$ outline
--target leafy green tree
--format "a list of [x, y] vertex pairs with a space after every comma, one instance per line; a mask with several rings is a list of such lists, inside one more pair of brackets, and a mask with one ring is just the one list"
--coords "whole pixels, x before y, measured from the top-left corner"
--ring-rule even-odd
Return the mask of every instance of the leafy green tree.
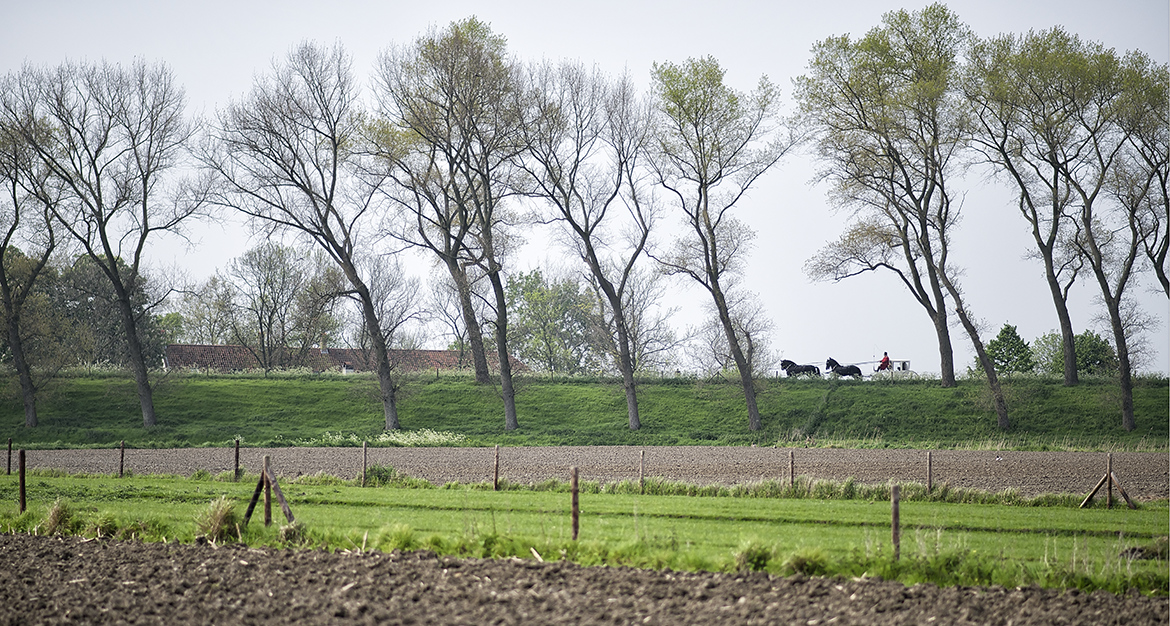
[[964, 301], [959, 269], [950, 261], [950, 240], [960, 218], [959, 194], [951, 187], [964, 164], [960, 153], [969, 142], [968, 111], [960, 91], [961, 54], [971, 36], [969, 28], [942, 4], [933, 4], [917, 12], [898, 11], [884, 14], [881, 25], [856, 41], [845, 35], [816, 43], [808, 74], [797, 80], [797, 96], [804, 119], [815, 134], [820, 159], [825, 165], [821, 176], [832, 183], [836, 204], [856, 209], [857, 219], [849, 226], [839, 242], [831, 243], [805, 265], [812, 279], [836, 281], [875, 270], [893, 271], [932, 319], [938, 340], [942, 386], [954, 386], [954, 361], [947, 311], [954, 310], [970, 339], [994, 397], [999, 428], [1009, 428], [1007, 407], [992, 360], [987, 356], [977, 324]]
[[1075, 337], [1078, 365], [1078, 369], [1090, 374], [1103, 375], [1115, 375], [1118, 370], [1118, 358], [1113, 346], [1102, 336], [1090, 330], [1086, 330]]
[[478, 381], [488, 381], [481, 324], [473, 300], [474, 272], [481, 272], [490, 285], [501, 395], [504, 403], [506, 431], [518, 428], [514, 387], [507, 343], [509, 319], [502, 264], [510, 247], [506, 227], [509, 220], [503, 200], [512, 192], [515, 158], [524, 147], [520, 132], [523, 122], [517, 64], [507, 55], [506, 38], [491, 31], [490, 25], [472, 17], [420, 36], [412, 45], [390, 50], [380, 57], [375, 77], [380, 119], [368, 125], [393, 185], [385, 187], [389, 199], [403, 208], [388, 234], [409, 245], [433, 252], [450, 273], [457, 290]]
[[745, 396], [751, 431], [762, 428], [751, 366], [741, 342], [728, 290], [740, 271], [755, 234], [748, 225], [735, 218], [733, 210], [759, 178], [772, 168], [793, 144], [778, 133], [778, 88], [763, 76], [752, 93], [743, 93], [724, 84], [725, 71], [713, 57], [691, 58], [681, 65], [668, 62], [653, 65], [652, 77], [654, 101], [659, 116], [650, 161], [660, 185], [665, 189], [672, 205], [682, 214], [685, 230], [667, 254], [654, 255], [666, 273], [689, 277], [708, 292], [723, 330], [732, 362], [736, 367]]
[[1016, 326], [1004, 323], [996, 338], [989, 341], [986, 348], [988, 355], [995, 362], [997, 371], [1027, 373], [1031, 372], [1036, 368], [1031, 347], [1018, 334]]
[[[1112, 346], [1105, 338], [1091, 330], [1087, 330], [1074, 336], [1074, 343], [1077, 360], [1077, 368], [1081, 373], [1099, 375], [1111, 375], [1116, 373], [1118, 367], [1116, 354]], [[1042, 373], [1058, 375], [1063, 372], [1063, 360], [1060, 334], [1051, 331], [1035, 339], [1032, 344], [1037, 370]]]
[[892, 271], [927, 313], [935, 328], [940, 358], [940, 380], [944, 387], [955, 386], [954, 360], [943, 267], [948, 256], [950, 236], [959, 216], [948, 185], [956, 166], [953, 157], [966, 142], [963, 103], [954, 93], [959, 51], [968, 36], [968, 29], [944, 6], [936, 4], [912, 15], [904, 11], [886, 13], [882, 24], [857, 40], [844, 35], [815, 43], [807, 74], [796, 79], [796, 96], [803, 122], [812, 133], [823, 169], [820, 176], [832, 184], [835, 204], [853, 209], [855, 218], [838, 241], [829, 244], [805, 265], [805, 272], [814, 280], [839, 281], [873, 271]]
[[602, 366], [605, 354], [597, 347], [595, 303], [590, 293], [577, 282], [569, 278], [548, 281], [538, 269], [508, 277], [507, 288], [509, 307], [513, 312], [513, 322], [509, 329], [512, 334], [509, 341], [515, 355], [539, 371], [566, 374], [580, 374], [598, 371]]
[[1090, 186], [1104, 180], [1108, 172], [1094, 163], [1099, 153], [1091, 148], [1097, 134], [1105, 131], [1097, 122], [1081, 123], [1085, 119], [1100, 120], [1103, 111], [1091, 85], [1092, 57], [1101, 53], [1101, 45], [1084, 42], [1060, 28], [1045, 31], [1002, 35], [974, 44], [965, 82], [965, 92], [974, 113], [974, 147], [1018, 193], [1018, 208], [1035, 240], [1035, 253], [1044, 265], [1046, 280], [1057, 315], [1064, 346], [1064, 379], [1066, 386], [1078, 383], [1071, 317], [1068, 310], [1068, 294], [1083, 265], [1083, 259], [1069, 243], [1073, 235], [1074, 198], [1067, 177], [1074, 176]]

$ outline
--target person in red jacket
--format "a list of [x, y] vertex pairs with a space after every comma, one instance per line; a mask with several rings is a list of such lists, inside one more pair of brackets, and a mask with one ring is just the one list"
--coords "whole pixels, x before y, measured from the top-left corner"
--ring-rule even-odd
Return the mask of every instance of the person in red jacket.
[[884, 352], [882, 358], [876, 371], [890, 370], [890, 360], [888, 356], [888, 352]]

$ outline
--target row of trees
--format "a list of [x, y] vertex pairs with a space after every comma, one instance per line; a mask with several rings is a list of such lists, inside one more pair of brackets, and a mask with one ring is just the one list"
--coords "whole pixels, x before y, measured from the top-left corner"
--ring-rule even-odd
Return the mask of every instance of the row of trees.
[[[420, 288], [399, 267], [400, 254], [413, 249], [430, 258], [445, 277], [433, 283], [433, 314], [443, 314], [482, 384], [492, 383], [487, 346], [493, 343], [507, 430], [519, 426], [510, 356], [516, 348], [552, 369], [604, 365], [623, 378], [630, 429], [640, 428], [635, 375], [673, 342], [655, 309], [660, 275], [681, 277], [704, 288], [713, 322], [701, 343], [742, 382], [750, 429], [761, 428], [753, 381], [769, 349], [770, 322], [740, 278], [754, 232], [734, 210], [758, 180], [806, 136], [815, 146], [836, 203], [856, 210], [846, 233], [805, 266], [814, 279], [838, 280], [879, 269], [894, 271], [935, 322], [944, 385], [955, 384], [948, 311], [953, 310], [968, 334], [994, 394], [1001, 427], [1010, 425], [993, 358], [988, 355], [947, 252], [959, 215], [955, 184], [965, 167], [978, 160], [992, 166], [1018, 188], [1019, 208], [1033, 228], [1059, 311], [1074, 280], [1087, 266], [1098, 280], [1115, 332], [1126, 428], [1133, 428], [1126, 336], [1136, 326], [1124, 292], [1144, 253], [1166, 287], [1166, 70], [1138, 52], [1122, 57], [1058, 30], [980, 41], [943, 5], [894, 14], [863, 38], [833, 37], [815, 45], [808, 74], [797, 79], [795, 118], [779, 117], [779, 90], [764, 76], [750, 93], [726, 86], [723, 68], [711, 57], [653, 65], [650, 94], [638, 95], [629, 76], [612, 77], [578, 63], [524, 63], [509, 55], [505, 39], [472, 17], [380, 54], [366, 98], [344, 47], [302, 43], [255, 80], [251, 91], [204, 121], [187, 118], [183, 93], [165, 64], [63, 64], [56, 68], [27, 67], [0, 82], [0, 178], [6, 185], [7, 230], [0, 281], [10, 352], [24, 391], [27, 424], [35, 425], [35, 383], [26, 340], [36, 335], [27, 319], [54, 256], [65, 250], [99, 272], [122, 330], [126, 362], [135, 374], [145, 427], [155, 424], [148, 356], [149, 306], [171, 290], [147, 283], [142, 264], [149, 241], [221, 210], [244, 216], [264, 241], [295, 238], [314, 253], [269, 242], [247, 252], [182, 300], [184, 330], [193, 340], [247, 344], [264, 368], [284, 366], [341, 332], [366, 350], [377, 374], [387, 430], [396, 428], [400, 376], [389, 347], [412, 343], [405, 329], [421, 314]], [[580, 283], [505, 271], [527, 223], [556, 224], [560, 244], [580, 261]], [[1061, 317], [1066, 383], [1076, 384], [1074, 335]], [[653, 235], [668, 212], [683, 226], [670, 244], [656, 244]], [[558, 312], [552, 301], [576, 303]]]
[[1144, 259], [1153, 269], [1165, 293], [1170, 296], [1165, 270], [1168, 236], [1170, 124], [1167, 68], [1140, 52], [1118, 53], [1058, 29], [980, 39], [945, 6], [938, 3], [916, 12], [897, 11], [884, 15], [882, 24], [860, 38], [832, 37], [815, 45], [808, 73], [796, 80], [802, 127], [810, 131], [835, 203], [852, 210], [853, 219], [839, 240], [831, 243], [805, 265], [813, 279], [835, 281], [877, 270], [894, 272], [933, 321], [938, 339], [943, 386], [955, 384], [949, 313], [953, 311], [970, 339], [993, 394], [1001, 428], [1010, 424], [995, 366], [980, 338], [979, 324], [964, 296], [958, 264], [950, 257], [952, 237], [959, 221], [962, 193], [956, 186], [970, 167], [983, 164], [1008, 183], [1036, 244], [1032, 251], [1043, 263], [1061, 333], [1065, 384], [1074, 385], [1078, 379], [1076, 344], [1067, 302], [1072, 283], [1089, 273], [1104, 304], [1116, 347], [1124, 428], [1134, 429], [1130, 349], [1131, 336], [1147, 322], [1130, 303], [1126, 292]]
[[[289, 233], [310, 244], [330, 265], [317, 266], [307, 288], [304, 270], [289, 271], [288, 250], [264, 245], [236, 260], [185, 305], [189, 327], [202, 326], [205, 338], [249, 344], [265, 368], [296, 358], [289, 352], [328, 334], [329, 305], [345, 297], [354, 303], [378, 378], [387, 429], [398, 428], [396, 371], [387, 349], [412, 313], [402, 302], [418, 294], [397, 269], [397, 253], [411, 248], [427, 252], [447, 274], [478, 381], [491, 382], [485, 343], [493, 339], [507, 430], [518, 427], [509, 351], [509, 299], [504, 267], [521, 234], [512, 225], [523, 219], [560, 223], [567, 243], [586, 267], [607, 355], [624, 380], [631, 429], [640, 427], [634, 375], [657, 340], [644, 325], [648, 282], [638, 268], [649, 258], [651, 229], [663, 204], [676, 205], [691, 231], [659, 259], [668, 272], [689, 275], [708, 290], [745, 389], [752, 429], [760, 428], [749, 366], [730, 303], [743, 298], [732, 283], [749, 231], [729, 214], [736, 201], [792, 144], [776, 138], [777, 89], [764, 79], [752, 94], [742, 94], [723, 84], [723, 70], [712, 58], [655, 66], [653, 96], [640, 97], [627, 76], [615, 79], [576, 63], [529, 65], [508, 56], [505, 39], [472, 17], [387, 50], [376, 64], [371, 102], [363, 100], [350, 57], [342, 47], [304, 43], [256, 79], [251, 92], [204, 122], [184, 117], [184, 96], [166, 65], [137, 62], [130, 67], [66, 63], [56, 68], [27, 67], [3, 79], [0, 118], [12, 229], [5, 247], [5, 275], [17, 283], [5, 302], [13, 363], [23, 379], [30, 370], [20, 338], [27, 296], [63, 239], [81, 250], [112, 288], [125, 336], [127, 363], [134, 372], [146, 427], [155, 424], [149, 366], [143, 347], [143, 316], [131, 294], [143, 291], [146, 244], [164, 230], [179, 234], [191, 220], [224, 208], [244, 215], [265, 239], [277, 240]], [[38, 256], [20, 278], [8, 268], [19, 242]], [[35, 385], [25, 385], [26, 423], [35, 425]], [[665, 190], [671, 199], [660, 203], [654, 190]], [[180, 179], [179, 165], [197, 173]]]

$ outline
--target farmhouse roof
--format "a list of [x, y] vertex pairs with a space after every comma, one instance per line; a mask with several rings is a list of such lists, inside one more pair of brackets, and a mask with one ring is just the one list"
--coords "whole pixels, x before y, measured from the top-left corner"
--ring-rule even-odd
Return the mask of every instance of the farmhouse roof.
[[[261, 368], [260, 362], [245, 346], [231, 345], [169, 344], [166, 351], [166, 367], [178, 369], [207, 369], [221, 371], [241, 371]], [[457, 370], [471, 367], [471, 357], [469, 353], [452, 350], [389, 350], [389, 356], [392, 364], [400, 371], [406, 372], [428, 370]], [[339, 370], [344, 371], [373, 371], [375, 367], [362, 350], [343, 348], [312, 348], [304, 356], [300, 364], [315, 371]], [[527, 369], [523, 363], [511, 358], [513, 368], [523, 370]], [[499, 361], [488, 354], [489, 365], [495, 367]]]

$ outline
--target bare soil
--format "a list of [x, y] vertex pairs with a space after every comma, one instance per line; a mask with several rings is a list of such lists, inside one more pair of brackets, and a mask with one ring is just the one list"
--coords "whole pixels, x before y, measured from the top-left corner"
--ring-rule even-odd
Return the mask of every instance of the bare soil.
[[0, 534], [0, 624], [231, 624], [774, 624], [1167, 624], [1168, 598], [1031, 588], [1021, 589], [915, 586], [886, 581], [698, 573], [579, 566], [564, 562], [438, 558], [430, 553], [338, 553], [261, 550], [244, 547], [130, 543]]
[[[480, 560], [439, 557], [427, 552], [401, 554], [263, 550], [237, 546], [155, 544], [0, 534], [0, 624], [150, 624], [201, 623], [284, 624], [934, 624], [1166, 624], [1170, 619], [1169, 598], [1032, 588], [1016, 589], [906, 585], [888, 581], [657, 571], [522, 560]], [[1011, 487], [1024, 493], [1087, 492], [1106, 471], [1104, 454], [934, 451], [934, 481], [995, 491]], [[754, 448], [646, 448], [646, 474], [697, 483], [731, 483], [789, 476], [788, 450]], [[578, 465], [584, 478], [606, 481], [637, 478], [641, 448], [502, 448], [501, 475], [517, 483], [567, 477], [568, 466]], [[925, 480], [925, 452], [917, 451], [795, 449], [795, 474], [824, 478], [854, 477], [863, 482]], [[492, 480], [494, 449], [431, 449], [369, 449], [367, 463], [388, 465], [435, 482]], [[344, 476], [360, 473], [362, 449], [285, 449], [241, 449], [241, 463], [254, 472], [266, 453], [283, 476], [321, 472]], [[200, 469], [216, 473], [234, 468], [232, 450], [193, 449], [189, 450], [127, 450], [124, 468], [137, 473], [189, 474]], [[1112, 467], [1133, 498], [1167, 498], [1167, 454], [1114, 454]], [[29, 451], [29, 467], [55, 467], [75, 472], [117, 472], [119, 450]]]

